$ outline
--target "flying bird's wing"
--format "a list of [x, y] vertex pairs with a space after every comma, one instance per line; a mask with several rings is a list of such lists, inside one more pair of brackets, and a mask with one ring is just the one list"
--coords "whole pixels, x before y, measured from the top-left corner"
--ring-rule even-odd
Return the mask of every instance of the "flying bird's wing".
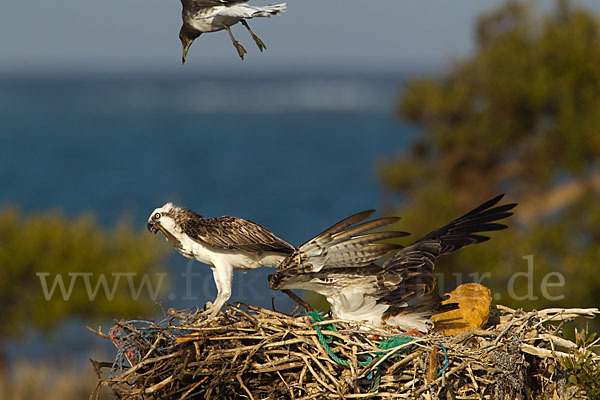
[[285, 3], [273, 5], [257, 7], [251, 6], [241, 2], [238, 4], [234, 3], [228, 4], [226, 8], [223, 8], [217, 11], [216, 15], [239, 18], [268, 17], [285, 11], [287, 7]]
[[402, 283], [393, 291], [379, 300], [380, 303], [392, 305], [402, 305], [409, 301], [419, 298], [428, 294], [432, 291], [435, 284], [435, 278], [433, 272], [436, 258], [443, 254], [452, 252], [471, 244], [479, 243], [489, 240], [488, 236], [479, 235], [479, 233], [505, 229], [508, 226], [494, 222], [509, 217], [514, 213], [510, 212], [517, 204], [513, 203], [495, 206], [505, 196], [502, 194], [484, 203], [458, 218], [426, 235], [409, 246], [402, 249], [383, 264], [383, 268], [401, 276]]
[[293, 246], [276, 236], [269, 230], [251, 221], [240, 218], [226, 216], [219, 218], [198, 218], [188, 219], [182, 223], [182, 228], [185, 233], [195, 241], [215, 247], [226, 249], [239, 249], [249, 251], [268, 251], [288, 254], [296, 250]]
[[358, 224], [357, 223], [369, 217], [375, 210], [369, 210], [352, 215], [335, 224], [301, 246], [282, 261], [274, 275], [270, 279], [271, 289], [278, 289], [283, 279], [287, 280], [292, 277], [303, 274], [314, 273], [340, 267], [352, 268], [367, 266], [377, 259], [394, 250], [398, 250], [401, 246], [389, 243], [378, 243], [379, 241], [409, 235], [405, 232], [389, 231], [370, 233], [363, 233], [371, 230], [396, 223], [400, 218], [396, 217], [390, 217], [377, 219]]
[[244, 3], [249, 0], [181, 0], [182, 5], [184, 9], [187, 9], [191, 11], [196, 11], [203, 8], [207, 8], [217, 6], [227, 6], [232, 5], [238, 3]]
[[210, 16], [215, 16], [217, 11], [226, 7], [241, 5], [249, 0], [181, 0], [182, 6], [182, 17], [184, 22], [189, 19], [204, 18]]

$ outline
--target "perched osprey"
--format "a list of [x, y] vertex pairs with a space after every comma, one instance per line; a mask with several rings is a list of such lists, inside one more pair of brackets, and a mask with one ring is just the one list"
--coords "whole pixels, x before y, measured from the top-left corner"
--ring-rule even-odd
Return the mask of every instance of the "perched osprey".
[[218, 218], [205, 218], [189, 210], [175, 206], [171, 202], [154, 210], [148, 220], [148, 230], [153, 233], [162, 232], [179, 253], [188, 258], [192, 258], [209, 265], [212, 270], [218, 293], [214, 303], [207, 303], [207, 309], [205, 313], [210, 317], [217, 315], [226, 301], [230, 298], [233, 275], [233, 269], [252, 269], [264, 266], [276, 267], [286, 256], [294, 251], [294, 247], [276, 236], [267, 229], [251, 221], [230, 216], [226, 216]]
[[248, 31], [256, 43], [261, 52], [266, 48], [265, 44], [255, 35], [245, 20], [255, 17], [268, 17], [282, 12], [287, 8], [285, 3], [273, 5], [258, 7], [251, 6], [246, 4], [248, 0], [182, 0], [182, 16], [183, 24], [180, 30], [179, 37], [182, 43], [183, 48], [182, 61], [185, 64], [186, 57], [189, 49], [194, 40], [203, 33], [208, 32], [213, 32], [225, 29], [228, 33], [233, 44], [242, 60], [247, 52], [243, 46], [235, 40], [231, 31], [230, 26], [234, 25], [241, 22]]
[[[509, 211], [515, 207], [515, 203], [495, 206], [504, 195], [499, 195], [444, 226], [435, 230], [408, 246], [399, 250], [381, 266], [370, 262], [366, 264], [355, 262], [353, 250], [349, 246], [347, 254], [332, 262], [312, 264], [311, 247], [323, 237], [343, 235], [343, 229], [355, 223], [357, 214], [342, 221], [302, 246], [283, 261], [274, 275], [270, 276], [270, 288], [275, 289], [298, 289], [314, 291], [326, 297], [333, 317], [353, 321], [363, 321], [377, 326], [386, 325], [407, 330], [416, 329], [425, 333], [431, 326], [430, 316], [456, 308], [456, 304], [443, 304], [431, 295], [436, 281], [433, 273], [435, 260], [438, 256], [455, 251], [467, 245], [484, 242], [490, 238], [477, 233], [506, 229], [506, 226], [495, 222], [513, 215]], [[344, 245], [343, 241], [335, 246]]]

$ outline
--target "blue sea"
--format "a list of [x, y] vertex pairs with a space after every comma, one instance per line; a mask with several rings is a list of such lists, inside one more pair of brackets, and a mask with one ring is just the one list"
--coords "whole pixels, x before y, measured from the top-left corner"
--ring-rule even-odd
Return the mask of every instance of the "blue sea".
[[[393, 110], [404, 79], [401, 74], [351, 74], [309, 73], [250, 78], [219, 76], [180, 79], [172, 76], [20, 76], [0, 78], [0, 183], [0, 207], [12, 203], [25, 212], [58, 210], [71, 217], [91, 211], [102, 225], [111, 226], [120, 216], [127, 215], [143, 230], [150, 211], [170, 200], [206, 216], [236, 215], [266, 226], [292, 244], [299, 245], [339, 219], [361, 210], [394, 205], [399, 200], [383, 191], [377, 176], [377, 163], [403, 153], [418, 131], [397, 118]], [[9, 357], [52, 358], [66, 351], [82, 355], [104, 345], [84, 329], [85, 321], [72, 320], [50, 339], [38, 334], [10, 344]], [[184, 284], [180, 273], [188, 267], [187, 260], [174, 253], [168, 260], [169, 277], [173, 285], [170, 298], [162, 300], [166, 308], [201, 306], [216, 294], [210, 269], [194, 261], [193, 270], [202, 274], [194, 288], [195, 300], [182, 300]], [[273, 270], [262, 269], [235, 275], [232, 300], [270, 307], [273, 300], [278, 310], [289, 311], [292, 306], [286, 296], [268, 290], [266, 275]]]

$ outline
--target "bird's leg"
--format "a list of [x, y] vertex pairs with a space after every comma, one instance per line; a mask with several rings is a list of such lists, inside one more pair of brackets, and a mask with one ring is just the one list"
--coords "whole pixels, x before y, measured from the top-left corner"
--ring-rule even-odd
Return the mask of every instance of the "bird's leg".
[[251, 29], [248, 23], [243, 19], [242, 18], [241, 22], [246, 28], [247, 29], [254, 40], [258, 47], [261, 52], [268, 47], [263, 43], [261, 39], [257, 37]]
[[244, 56], [247, 52], [243, 46], [237, 41], [235, 39], [233, 35], [229, 26], [225, 26], [225, 28], [229, 34], [231, 40], [234, 46], [237, 50], [239, 55], [242, 60], [244, 59]]
[[207, 303], [207, 309], [204, 313], [208, 318], [212, 318], [216, 317], [224, 305], [231, 296], [231, 290], [233, 274], [233, 267], [230, 265], [215, 265], [212, 269], [214, 278], [217, 288], [218, 293], [216, 298], [212, 304]]

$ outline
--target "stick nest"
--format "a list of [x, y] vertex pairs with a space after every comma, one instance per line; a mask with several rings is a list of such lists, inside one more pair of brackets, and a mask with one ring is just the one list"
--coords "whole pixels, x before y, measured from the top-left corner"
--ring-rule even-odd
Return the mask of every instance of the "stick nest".
[[[586, 398], [585, 393], [567, 384], [568, 374], [560, 360], [579, 346], [560, 336], [562, 324], [577, 317], [595, 317], [598, 309], [550, 309], [526, 312], [499, 306], [494, 310], [486, 329], [474, 329], [450, 338], [433, 333], [425, 336], [414, 335], [410, 343], [381, 350], [381, 342], [397, 336], [399, 332], [336, 320], [318, 322], [306, 315], [289, 315], [249, 305], [229, 306], [214, 320], [197, 319], [197, 313], [169, 311], [169, 317], [161, 323], [146, 321], [119, 321], [106, 335], [99, 329], [93, 332], [114, 342], [118, 350], [116, 362], [92, 362], [99, 379], [91, 398], [95, 398], [99, 387], [105, 385], [120, 399], [235, 399], [408, 398], [498, 399], [541, 398]], [[323, 337], [319, 337], [316, 326], [320, 327]], [[335, 358], [327, 351], [328, 346]]]

